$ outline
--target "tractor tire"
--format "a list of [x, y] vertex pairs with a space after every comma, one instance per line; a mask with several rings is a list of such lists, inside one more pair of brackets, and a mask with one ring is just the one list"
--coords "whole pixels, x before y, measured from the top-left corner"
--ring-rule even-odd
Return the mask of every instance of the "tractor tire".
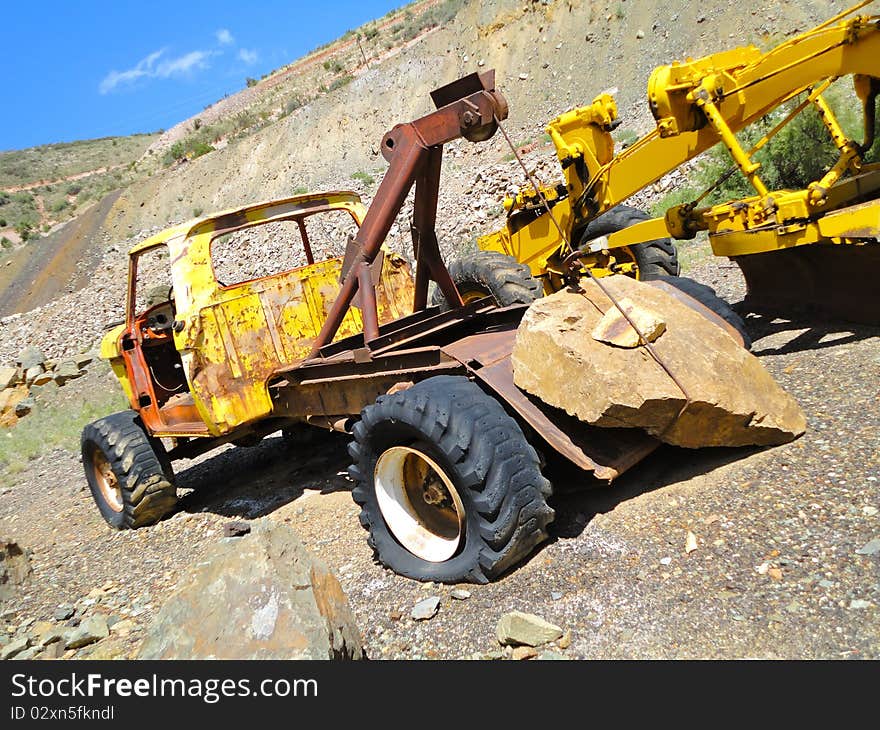
[[[677, 276], [681, 270], [675, 246], [670, 238], [663, 238], [629, 246], [638, 268], [638, 279], [645, 281], [665, 276]], [[584, 242], [620, 231], [642, 221], [650, 219], [650, 216], [643, 211], [626, 205], [618, 205], [590, 222], [583, 230], [578, 240]]]
[[723, 299], [718, 296], [713, 288], [687, 277], [677, 276], [660, 276], [655, 279], [667, 283], [696, 300], [719, 316], [740, 333], [745, 349], [750, 351], [752, 342], [742, 317]]
[[136, 412], [129, 410], [101, 418], [85, 427], [81, 436], [82, 461], [91, 493], [105, 521], [115, 529], [134, 529], [155, 523], [174, 509], [177, 501], [176, 490], [171, 478], [169, 465], [160, 441], [150, 438], [143, 428]]
[[[528, 266], [518, 262], [512, 257], [496, 251], [479, 251], [455, 260], [449, 265], [449, 273], [465, 302], [491, 295], [500, 306], [506, 306], [514, 304], [530, 304], [543, 295], [541, 282], [533, 277]], [[439, 288], [435, 288], [431, 304], [440, 306], [445, 310], [450, 308]]]
[[368, 542], [380, 563], [407, 577], [421, 581], [486, 583], [522, 559], [548, 537], [547, 528], [555, 514], [546, 501], [551, 492], [550, 482], [541, 474], [538, 456], [517, 424], [497, 401], [464, 377], [436, 376], [395, 394], [382, 396], [362, 411], [361, 420], [355, 425], [349, 451], [353, 462], [348, 471], [354, 482], [353, 499], [361, 507], [360, 522], [369, 532]]

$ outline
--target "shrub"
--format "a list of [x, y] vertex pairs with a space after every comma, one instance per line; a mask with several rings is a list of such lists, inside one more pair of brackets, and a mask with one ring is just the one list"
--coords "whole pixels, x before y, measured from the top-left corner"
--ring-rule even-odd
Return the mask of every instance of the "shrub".
[[215, 148], [209, 144], [205, 143], [201, 141], [197, 141], [193, 143], [191, 150], [191, 158], [193, 159], [201, 156], [209, 152], [214, 151]]
[[71, 183], [66, 190], [67, 195], [78, 195], [82, 189], [82, 185], [77, 183]]
[[343, 87], [349, 83], [353, 80], [353, 76], [349, 75], [345, 75], [336, 79], [328, 86], [326, 90], [328, 93], [339, 89]]
[[374, 182], [374, 178], [368, 173], [363, 171], [359, 171], [352, 174], [351, 178], [360, 182], [366, 186], [372, 185]]
[[251, 77], [247, 77], [246, 80], [246, 86], [249, 88], [257, 85], [260, 82], [256, 79]]
[[204, 211], [202, 207], [197, 206], [193, 208], [192, 213], [194, 218], [199, 218], [197, 217], [203, 216], [202, 215]]
[[0, 241], [0, 247], [5, 248], [3, 249], [8, 249], [13, 247], [12, 241], [8, 238], [4, 236]]
[[0, 228], [4, 228], [7, 226], [7, 222], [6, 219], [0, 218]]

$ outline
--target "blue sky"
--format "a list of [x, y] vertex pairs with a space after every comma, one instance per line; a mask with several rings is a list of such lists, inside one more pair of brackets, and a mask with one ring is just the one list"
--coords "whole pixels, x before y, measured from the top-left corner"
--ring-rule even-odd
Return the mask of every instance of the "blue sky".
[[244, 88], [246, 76], [257, 78], [360, 25], [404, 4], [404, 0], [336, 0], [332, 2], [229, 2], [225, 0], [206, 2], [155, 0], [103, 2], [45, 0], [41, 2], [9, 2], [3, 10], [5, 32], [0, 57], [2, 108], [0, 115], [0, 151], [42, 144], [166, 129], [223, 96]]

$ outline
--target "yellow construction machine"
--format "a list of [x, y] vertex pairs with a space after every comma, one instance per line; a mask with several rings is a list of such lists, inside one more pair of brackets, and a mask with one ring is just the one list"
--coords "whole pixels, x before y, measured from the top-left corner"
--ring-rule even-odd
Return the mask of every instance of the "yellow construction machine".
[[[614, 97], [602, 93], [590, 105], [566, 112], [547, 125], [565, 180], [548, 186], [530, 177], [530, 184], [504, 203], [509, 214], [504, 229], [478, 239], [480, 252], [453, 263], [450, 269], [464, 300], [492, 294], [503, 304], [527, 301], [541, 294], [559, 290], [570, 276], [624, 274], [643, 279], [679, 274], [677, 256], [670, 239], [687, 240], [706, 230], [714, 255], [730, 257], [743, 270], [748, 290], [744, 309], [781, 314], [804, 306], [847, 320], [877, 324], [880, 312], [880, 290], [876, 278], [880, 256], [880, 163], [865, 162], [875, 140], [877, 94], [880, 90], [880, 16], [856, 14], [870, 2], [863, 2], [764, 53], [751, 45], [654, 69], [646, 92], [656, 128], [616, 154], [612, 132], [619, 123]], [[754, 192], [750, 197], [701, 207], [708, 190], [689, 203], [672, 207], [656, 219], [620, 203], [720, 142], [733, 160], [731, 172], [744, 175]], [[816, 109], [839, 154], [822, 176], [800, 189], [769, 189], [755, 156], [778, 132], [809, 106]], [[848, 139], [825, 96], [830, 85], [843, 76], [850, 76], [864, 117], [863, 140]], [[765, 130], [769, 120], [780, 120], [748, 150], [736, 134], [761, 121]]]

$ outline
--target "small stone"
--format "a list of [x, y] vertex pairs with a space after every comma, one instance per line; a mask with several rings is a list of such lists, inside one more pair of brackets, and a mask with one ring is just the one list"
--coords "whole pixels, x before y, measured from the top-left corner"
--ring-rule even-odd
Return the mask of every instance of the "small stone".
[[770, 567], [769, 563], [765, 562], [755, 567], [755, 571], [760, 575], [766, 575]]
[[592, 337], [598, 341], [624, 348], [634, 348], [642, 344], [639, 336], [620, 311], [623, 310], [649, 342], [653, 342], [666, 331], [666, 324], [661, 315], [654, 311], [638, 305], [629, 298], [625, 297], [619, 300], [620, 310], [615, 306], [610, 307], [592, 330]]
[[99, 614], [95, 614], [83, 620], [80, 625], [68, 633], [65, 644], [67, 649], [77, 649], [99, 641], [109, 635], [109, 628], [105, 617]]
[[57, 367], [54, 373], [55, 382], [59, 385], [63, 385], [69, 380], [77, 378], [83, 374], [74, 362], [69, 360], [67, 360], [60, 363]]
[[399, 621], [403, 617], [403, 613], [400, 611], [394, 610], [389, 613], [390, 620], [395, 621]]
[[64, 641], [57, 641], [47, 645], [44, 649], [40, 659], [60, 659], [65, 653]]
[[852, 599], [848, 608], [853, 609], [866, 609], [870, 608], [874, 605], [869, 601], [861, 599]]
[[61, 644], [63, 651], [64, 645], [64, 637], [69, 632], [69, 628], [62, 626], [53, 626], [52, 628], [40, 635], [38, 645], [44, 647], [56, 643], [56, 642]]
[[15, 363], [25, 371], [36, 366], [42, 366], [47, 359], [40, 349], [34, 346], [29, 346], [20, 352]]
[[0, 367], [0, 390], [8, 388], [16, 382], [18, 378], [18, 369], [13, 367]]
[[512, 659], [517, 661], [531, 659], [537, 656], [538, 654], [537, 650], [530, 646], [516, 646], [513, 650], [512, 655]]
[[862, 547], [854, 552], [861, 555], [873, 556], [880, 553], [880, 538], [876, 538], [871, 540]]
[[830, 580], [826, 579], [820, 579], [822, 580], [818, 581], [818, 586], [822, 587], [823, 588], [830, 588], [834, 586], [834, 582]]
[[767, 574], [772, 580], [781, 581], [783, 577], [783, 573], [781, 569], [774, 567], [768, 569]]
[[50, 372], [44, 371], [35, 375], [32, 380], [30, 380], [31, 387], [38, 387], [43, 386], [54, 381], [54, 375]]
[[672, 557], [664, 557], [659, 560], [660, 564], [665, 566], [670, 565], [672, 561]]
[[29, 636], [25, 635], [15, 638], [0, 650], [0, 660], [7, 660], [12, 658], [19, 654], [31, 646], [31, 640]]
[[564, 650], [570, 647], [572, 640], [571, 630], [567, 630], [556, 642], [557, 646], [561, 649]]
[[551, 599], [555, 601], [559, 600], [563, 597], [563, 593], [554, 591], [550, 594]]
[[411, 617], [418, 621], [431, 619], [437, 614], [440, 604], [440, 598], [436, 596], [431, 596], [416, 603], [411, 612]]
[[29, 414], [37, 404], [32, 397], [28, 396], [17, 403], [14, 409], [15, 416], [20, 418]]
[[74, 607], [68, 604], [63, 604], [58, 606], [54, 613], [54, 619], [58, 621], [62, 621], [66, 620], [70, 618], [74, 615], [75, 611]]
[[13, 658], [16, 660], [33, 660], [36, 656], [42, 652], [42, 648], [38, 646], [31, 646], [18, 654]]
[[134, 622], [129, 619], [123, 619], [125, 620], [120, 620], [111, 625], [110, 628], [113, 634], [122, 637], [128, 636], [131, 632], [135, 625]]
[[873, 516], [878, 514], [878, 508], [870, 505], [862, 507], [862, 511], [865, 516]]
[[557, 652], [549, 651], [544, 651], [537, 656], [537, 660], [542, 661], [567, 661], [567, 657]]
[[513, 611], [502, 616], [496, 627], [496, 636], [499, 643], [503, 645], [519, 645], [538, 646], [559, 639], [563, 634], [563, 630], [559, 627], [546, 621], [539, 616], [518, 611]]
[[645, 35], [644, 31], [640, 29], [639, 29], [636, 34], [636, 38], [639, 39], [643, 39]]
[[230, 538], [231, 537], [241, 537], [250, 533], [251, 531], [251, 527], [247, 522], [241, 521], [235, 521], [224, 524], [223, 529], [224, 537]]
[[46, 621], [37, 621], [31, 625], [28, 632], [33, 636], [40, 637], [47, 632], [54, 628], [56, 626], [52, 622]]
[[698, 547], [696, 535], [692, 532], [688, 531], [686, 535], [685, 546], [685, 552], [688, 554], [696, 551]]
[[520, 73], [518, 78], [521, 80], [527, 80], [528, 78], [528, 74], [526, 73]]
[[77, 368], [81, 370], [93, 362], [93, 356], [86, 354], [80, 355], [73, 358], [72, 361], [76, 366]]
[[462, 589], [454, 589], [450, 594], [453, 599], [460, 600], [465, 600], [470, 598], [471, 594], [468, 590]]

